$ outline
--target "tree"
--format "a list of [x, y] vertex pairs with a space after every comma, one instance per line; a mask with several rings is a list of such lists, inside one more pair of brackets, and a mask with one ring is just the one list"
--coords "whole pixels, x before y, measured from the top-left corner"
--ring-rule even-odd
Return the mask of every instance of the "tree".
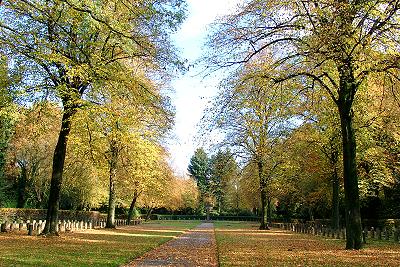
[[[81, 113], [80, 130], [85, 135], [80, 137], [85, 144], [87, 151], [99, 169], [107, 170], [109, 188], [108, 213], [106, 227], [111, 228], [115, 227], [114, 222], [116, 206], [123, 196], [133, 197], [129, 214], [131, 215], [137, 199], [143, 191], [145, 186], [157, 168], [159, 157], [163, 157], [158, 142], [172, 126], [174, 115], [167, 98], [161, 95], [157, 85], [144, 75], [140, 76], [140, 66], [136, 66], [138, 72], [131, 76], [125, 75], [126, 80], [123, 84], [110, 82], [101, 83], [103, 89], [99, 89], [97, 94], [93, 94], [92, 97], [98, 105]], [[143, 92], [138, 91], [138, 86], [148, 89]]]
[[230, 190], [232, 190], [231, 186], [232, 187], [238, 186], [235, 182], [239, 174], [239, 168], [231, 152], [229, 150], [225, 151], [218, 151], [215, 155], [211, 156], [210, 161], [210, 172], [211, 190], [216, 199], [216, 203], [218, 212], [225, 211], [228, 209], [228, 199]]
[[313, 90], [324, 90], [336, 105], [340, 120], [342, 139], [345, 200], [346, 212], [346, 249], [360, 249], [362, 245], [361, 238], [361, 223], [358, 180], [356, 168], [356, 142], [353, 125], [353, 104], [357, 91], [363, 89], [368, 78], [377, 75], [393, 82], [397, 79], [394, 70], [399, 68], [398, 36], [399, 6], [397, 1], [355, 1], [333, 0], [323, 2], [309, 1], [247, 1], [235, 14], [227, 16], [214, 25], [215, 32], [209, 38], [211, 49], [207, 59], [211, 65], [218, 68], [251, 61], [254, 56], [265, 50], [271, 51], [275, 58], [273, 66], [282, 72], [273, 78], [277, 83], [291, 79], [297, 79], [304, 84], [304, 87]]
[[198, 207], [199, 193], [196, 183], [193, 179], [191, 179], [180, 177], [176, 177], [175, 182], [173, 189], [175, 193], [175, 208], [178, 212], [182, 212], [184, 214], [193, 214], [196, 208]]
[[18, 72], [13, 73], [10, 69], [6, 57], [0, 52], [0, 206], [8, 200], [6, 189], [9, 186], [6, 180], [5, 170], [6, 160], [6, 154], [9, 144], [11, 138], [13, 134], [15, 125], [19, 119], [18, 106], [14, 102], [15, 96], [11, 88], [19, 83], [19, 76]]
[[258, 171], [255, 162], [249, 161], [242, 169], [239, 178], [238, 189], [241, 189], [236, 192], [241, 194], [237, 197], [242, 200], [238, 204], [253, 211], [254, 214], [259, 216], [260, 208], [261, 204], [260, 197], [260, 192]]
[[63, 109], [62, 122], [57, 144], [54, 152], [51, 185], [46, 223], [43, 234], [57, 234], [58, 212], [67, 144], [73, 117], [83, 105], [90, 103], [90, 91], [97, 88], [94, 84], [99, 81], [112, 80], [120, 81], [120, 77], [128, 71], [126, 63], [130, 61], [139, 63], [153, 71], [162, 70], [170, 66], [181, 65], [170, 45], [168, 34], [175, 30], [183, 18], [184, 7], [182, 0], [129, 2], [113, 1], [80, 1], [72, 0], [32, 1], [21, 0], [17, 1], [4, 1], [1, 9], [0, 33], [1, 49], [8, 52], [8, 56], [14, 59], [15, 64], [24, 64], [29, 67], [29, 73], [25, 78], [25, 82], [29, 88], [40, 88], [44, 94], [50, 93], [62, 101]]
[[200, 208], [202, 212], [207, 198], [212, 194], [211, 189], [210, 179], [209, 160], [208, 156], [203, 148], [197, 148], [193, 156], [191, 157], [190, 162], [188, 168], [189, 175], [196, 181], [200, 194]]
[[[355, 115], [355, 126], [358, 143], [357, 150], [357, 167], [360, 183], [361, 212], [364, 217], [369, 218], [387, 218], [391, 215], [385, 213], [389, 206], [384, 205], [386, 197], [385, 191], [391, 188], [395, 188], [396, 182], [396, 178], [400, 172], [396, 171], [398, 165], [394, 159], [398, 156], [396, 141], [399, 128], [394, 122], [398, 120], [399, 113], [398, 110], [399, 105], [398, 98], [398, 83], [394, 84], [387, 83], [384, 79], [377, 78], [368, 79], [369, 91], [365, 90], [359, 91], [355, 104], [358, 111]], [[391, 144], [389, 149], [387, 141]]]
[[149, 180], [140, 198], [140, 202], [147, 210], [146, 216], [146, 220], [150, 219], [150, 215], [155, 208], [166, 207], [173, 207], [172, 201], [174, 197], [173, 194], [173, 189], [175, 177], [172, 170], [168, 164], [165, 157], [162, 157], [157, 160], [157, 170]]
[[130, 141], [122, 152], [123, 154], [123, 158], [121, 163], [122, 167], [119, 173], [121, 176], [118, 182], [119, 187], [118, 192], [121, 200], [130, 203], [128, 212], [127, 223], [131, 222], [138, 200], [152, 190], [159, 190], [156, 188], [164, 186], [161, 182], [165, 175], [170, 175], [169, 170], [165, 163], [167, 155], [162, 147], [157, 143], [153, 141], [147, 140], [137, 134], [135, 135], [130, 135]]
[[59, 121], [61, 110], [53, 104], [45, 102], [35, 103], [31, 108], [25, 109], [20, 108], [21, 112], [20, 118], [15, 127], [15, 132], [11, 140], [7, 153], [7, 160], [12, 169], [16, 168], [17, 174], [16, 184], [17, 190], [17, 208], [23, 208], [28, 204], [32, 207], [44, 207], [48, 196], [48, 191], [45, 187], [50, 184], [52, 155], [51, 151], [55, 147], [59, 125]]
[[[274, 175], [275, 171], [281, 162], [279, 149], [277, 149], [282, 142], [287, 126], [291, 124], [290, 119], [294, 116], [292, 111], [296, 106], [296, 97], [291, 93], [290, 89], [286, 90], [284, 95], [270, 80], [265, 79], [260, 73], [266, 73], [274, 71], [260, 59], [260, 61], [247, 64], [235, 73], [222, 84], [222, 89], [220, 93], [215, 99], [213, 105], [205, 116], [205, 123], [209, 123], [211, 128], [221, 130], [225, 135], [224, 145], [234, 148], [235, 153], [244, 158], [247, 162], [252, 161], [256, 164], [258, 172], [261, 206], [261, 217], [262, 217], [260, 229], [268, 229], [268, 203], [270, 200], [269, 190], [268, 186]], [[295, 86], [290, 83], [285, 83], [288, 88]]]
[[[331, 227], [334, 229], [339, 229], [340, 225], [339, 207], [340, 201], [340, 188], [343, 183], [341, 179], [339, 161], [342, 156], [340, 149], [340, 130], [336, 126], [340, 124], [340, 120], [336, 111], [336, 106], [325, 95], [321, 90], [320, 92], [312, 92], [312, 96], [308, 96], [307, 99], [312, 101], [305, 101], [303, 105], [304, 111], [303, 111], [306, 124], [298, 129], [303, 132], [302, 140], [299, 141], [310, 143], [311, 146], [316, 146], [322, 153], [326, 160], [321, 160], [320, 164], [326, 168], [327, 176], [331, 183], [332, 193], [332, 206]], [[307, 152], [299, 152], [303, 154]]]

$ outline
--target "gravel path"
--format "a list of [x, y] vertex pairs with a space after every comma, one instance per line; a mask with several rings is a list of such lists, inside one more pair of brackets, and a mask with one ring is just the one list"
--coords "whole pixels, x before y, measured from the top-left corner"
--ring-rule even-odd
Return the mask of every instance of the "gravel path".
[[129, 263], [126, 267], [139, 266], [211, 266], [218, 266], [215, 236], [213, 223], [201, 223], [199, 226], [185, 234], [168, 242], [145, 254], [141, 257]]

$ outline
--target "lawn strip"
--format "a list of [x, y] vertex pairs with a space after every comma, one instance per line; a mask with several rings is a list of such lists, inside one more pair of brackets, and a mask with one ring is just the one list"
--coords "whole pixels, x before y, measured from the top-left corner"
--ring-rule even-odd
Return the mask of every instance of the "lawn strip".
[[199, 222], [184, 222], [177, 221], [173, 223], [156, 222], [150, 223], [146, 223], [142, 225], [119, 228], [114, 230], [103, 229], [69, 233], [63, 233], [61, 237], [55, 237], [49, 238], [28, 236], [24, 233], [20, 232], [0, 234], [0, 247], [2, 247], [2, 252], [0, 255], [0, 266], [118, 266], [140, 256], [146, 252], [180, 235], [186, 231], [196, 226]]
[[322, 237], [295, 233], [276, 229], [260, 231], [255, 223], [219, 222], [215, 224], [216, 230], [216, 236], [219, 254], [220, 266], [400, 266], [400, 245], [392, 243], [374, 245], [376, 243], [367, 244], [363, 250], [357, 251], [349, 251], [344, 249], [345, 245], [344, 240], [338, 240], [326, 239]]

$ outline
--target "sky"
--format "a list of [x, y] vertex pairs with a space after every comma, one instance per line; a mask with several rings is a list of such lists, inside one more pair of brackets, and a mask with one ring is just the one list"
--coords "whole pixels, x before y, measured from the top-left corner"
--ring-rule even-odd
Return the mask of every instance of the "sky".
[[[197, 130], [196, 126], [201, 118], [208, 101], [216, 94], [219, 80], [217, 77], [212, 76], [204, 78], [200, 75], [195, 75], [202, 71], [198, 68], [194, 67], [190, 71], [174, 80], [172, 84], [174, 91], [171, 95], [171, 99], [176, 109], [175, 126], [173, 132], [173, 138], [169, 142], [168, 149], [171, 156], [171, 164], [177, 175], [185, 176], [190, 159], [198, 145], [194, 140]], [[188, 6], [188, 16], [178, 32], [173, 37], [176, 46], [180, 49], [182, 58], [187, 59], [189, 63], [195, 61], [201, 56], [203, 44], [207, 35], [207, 26], [214, 21], [216, 17], [226, 14], [234, 10], [237, 4], [241, 0], [187, 0]]]

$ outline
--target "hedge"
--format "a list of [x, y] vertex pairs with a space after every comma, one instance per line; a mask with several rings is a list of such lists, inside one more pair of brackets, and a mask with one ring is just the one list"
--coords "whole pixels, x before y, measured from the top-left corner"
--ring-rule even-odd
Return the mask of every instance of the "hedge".
[[[206, 215], [155, 215], [157, 220], [206, 220]], [[260, 221], [260, 217], [254, 216], [218, 216], [212, 215], [211, 214], [210, 219], [216, 221]]]

